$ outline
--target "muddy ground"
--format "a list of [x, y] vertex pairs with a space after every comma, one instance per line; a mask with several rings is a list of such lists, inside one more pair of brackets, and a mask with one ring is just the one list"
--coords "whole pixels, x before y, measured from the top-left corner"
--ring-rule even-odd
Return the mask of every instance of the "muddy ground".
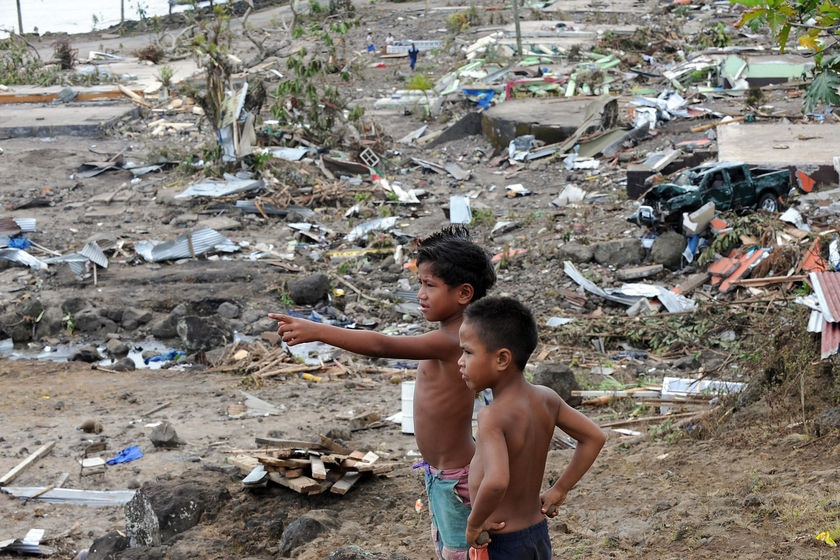
[[[792, 293], [777, 288], [758, 294], [737, 292], [723, 299], [702, 286], [695, 295], [702, 308], [691, 318], [627, 318], [623, 307], [581, 293], [565, 274], [557, 249], [571, 240], [586, 244], [643, 234], [623, 219], [634, 207], [623, 190], [624, 162], [613, 161], [596, 172], [566, 170], [559, 161], [545, 159], [504, 169], [492, 164], [493, 146], [477, 135], [427, 149], [391, 143], [424, 123], [417, 114], [372, 111], [389, 157], [385, 176], [427, 193], [421, 204], [404, 207], [388, 204], [373, 185], [339, 186], [317, 175], [317, 168], [305, 162], [280, 168], [267, 194], [294, 203], [306, 197], [287, 185], [319, 183], [312, 222], [337, 233], [321, 244], [298, 239], [282, 217], [244, 214], [216, 201], [175, 201], [173, 194], [203, 177], [172, 168], [133, 184], [130, 172], [118, 170], [83, 179], [75, 176], [81, 163], [120, 151], [145, 162], [162, 153], [183, 154], [209, 141], [200, 131], [154, 139], [141, 132], [157, 115], [149, 111], [102, 138], [49, 137], [0, 140], [4, 216], [37, 217], [36, 244], [58, 253], [77, 250], [95, 236], [113, 240], [110, 267], [82, 280], [62, 265], [37, 273], [18, 265], [3, 264], [0, 275], [5, 305], [35, 298], [56, 305], [74, 298], [103, 309], [137, 308], [165, 314], [180, 303], [233, 303], [239, 310], [239, 328], [257, 348], [272, 326], [264, 314], [286, 307], [286, 284], [314, 271], [332, 276], [333, 304], [356, 320], [401, 333], [428, 326], [384, 300], [412, 275], [386, 256], [326, 257], [327, 249], [356, 249], [341, 239], [361, 218], [348, 218], [344, 212], [359, 199], [368, 218], [395, 213], [405, 236], [422, 236], [448, 223], [444, 209], [451, 195], [479, 191], [472, 208], [494, 210], [472, 227], [473, 235], [493, 253], [522, 248], [528, 252], [501, 263], [495, 293], [513, 294], [529, 303], [543, 326], [553, 317], [575, 317], [576, 323], [560, 328], [545, 326], [534, 361], [569, 364], [587, 388], [604, 387], [604, 368], [622, 385], [657, 383], [664, 375], [717, 378], [749, 383], [749, 396], [676, 411], [696, 414], [671, 418], [658, 416], [658, 405], [621, 402], [583, 409], [609, 431], [608, 445], [549, 527], [556, 556], [565, 558], [806, 559], [833, 557], [834, 552], [814, 536], [839, 527], [840, 499], [836, 488], [838, 439], [835, 432], [813, 433], [813, 417], [833, 404], [833, 361], [819, 361], [818, 339], [805, 332], [805, 314], [790, 303]], [[256, 380], [248, 372], [261, 358], [239, 365], [222, 349], [205, 364], [117, 373], [78, 362], [21, 359], [0, 361], [0, 473], [9, 472], [46, 443], [54, 447], [11, 480], [9, 487], [48, 487], [66, 473], [64, 488], [122, 490], [183, 477], [230, 492], [221, 510], [148, 557], [187, 558], [279, 558], [282, 530], [308, 510], [329, 510], [337, 526], [294, 552], [299, 559], [323, 559], [340, 546], [355, 545], [372, 553], [421, 560], [432, 558], [426, 511], [414, 507], [424, 499], [421, 476], [409, 467], [417, 459], [413, 438], [392, 421], [349, 432], [349, 418], [372, 410], [384, 418], [401, 410], [400, 382], [413, 378], [405, 363], [374, 362], [340, 352], [334, 355], [347, 371], [313, 382], [293, 377]], [[327, 433], [400, 464], [390, 473], [362, 480], [347, 494], [300, 495], [282, 487], [243, 489], [242, 474], [229, 463], [232, 450], [254, 448], [256, 438], [311, 440]], [[4, 538], [21, 538], [29, 528], [45, 528], [43, 544], [58, 558], [70, 558], [109, 531], [126, 529], [123, 507], [58, 504], [0, 495]], [[225, 235], [246, 247], [242, 253], [150, 264], [135, 256], [130, 247], [140, 239], [170, 239], [211, 219], [231, 218]], [[367, 3], [356, 7], [363, 23], [347, 36], [352, 49], [361, 50], [366, 27], [400, 36], [446, 37], [448, 5], [424, 15], [424, 4]], [[374, 100], [405, 84], [408, 62], [399, 59], [369, 68], [344, 88], [348, 95], [371, 108]], [[109, 467], [103, 475], [81, 476], [78, 460], [87, 443], [104, 439], [113, 453], [135, 444], [145, 452], [141, 460]], [[474, 172], [467, 182], [421, 171], [409, 158], [460, 163]], [[550, 204], [570, 181], [602, 195], [595, 202], [562, 208]], [[134, 36], [112, 39], [78, 37], [79, 50], [110, 48], [132, 52], [149, 38]], [[635, 151], [641, 154], [690, 135], [687, 123], [671, 122]], [[184, 443], [175, 449], [157, 450], [148, 437], [155, 422], [169, 420]], [[243, 418], [230, 413], [247, 398], [244, 391], [278, 407], [275, 415]], [[435, 78], [459, 63], [456, 52], [421, 59], [417, 69]], [[68, 331], [19, 349], [23, 352], [91, 342]], [[615, 266], [587, 264], [587, 278], [602, 285], [615, 285]], [[258, 12], [253, 24], [275, 30], [288, 12], [276, 7]], [[546, 475], [549, 480], [560, 472], [571, 451], [559, 447], [552, 451]], [[665, 271], [652, 280], [673, 286], [694, 270]], [[147, 330], [115, 333], [138, 347], [149, 343]], [[531, 196], [508, 198], [503, 187], [518, 182], [532, 189]], [[101, 422], [102, 432], [91, 434], [78, 429], [88, 420]], [[268, 259], [247, 259], [251, 247], [274, 253]], [[649, 10], [666, 23], [673, 14], [650, 3]], [[497, 221], [517, 221], [512, 231], [493, 232]], [[636, 434], [615, 432], [623, 420]], [[254, 51], [240, 40], [243, 60]], [[298, 240], [293, 257], [286, 256], [289, 243]]]

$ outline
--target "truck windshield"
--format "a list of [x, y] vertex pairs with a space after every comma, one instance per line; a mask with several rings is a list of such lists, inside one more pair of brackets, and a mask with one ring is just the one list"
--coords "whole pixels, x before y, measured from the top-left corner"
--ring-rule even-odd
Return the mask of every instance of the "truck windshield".
[[695, 174], [696, 173], [685, 171], [678, 174], [674, 179], [673, 183], [680, 186], [686, 186], [694, 184], [696, 179]]

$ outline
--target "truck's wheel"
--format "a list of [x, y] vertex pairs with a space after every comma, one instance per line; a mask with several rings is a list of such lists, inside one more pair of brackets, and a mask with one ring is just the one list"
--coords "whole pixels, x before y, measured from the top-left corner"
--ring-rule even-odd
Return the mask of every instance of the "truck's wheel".
[[775, 213], [779, 211], [779, 202], [777, 197], [771, 193], [766, 193], [760, 197], [758, 205], [759, 210], [760, 209], [771, 213]]

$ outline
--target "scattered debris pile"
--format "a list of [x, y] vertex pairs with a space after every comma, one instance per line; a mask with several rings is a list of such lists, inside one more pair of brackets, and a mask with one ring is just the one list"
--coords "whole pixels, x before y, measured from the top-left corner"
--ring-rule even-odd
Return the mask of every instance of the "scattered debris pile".
[[257, 438], [256, 443], [265, 447], [254, 450], [231, 450], [230, 462], [238, 467], [246, 476], [242, 482], [245, 487], [262, 487], [272, 483], [288, 488], [301, 494], [312, 495], [320, 494], [328, 491], [335, 494], [344, 495], [359, 481], [373, 475], [380, 475], [394, 470], [400, 463], [392, 461], [384, 461], [373, 451], [352, 450], [326, 436], [320, 435], [320, 443], [280, 440], [272, 438]]

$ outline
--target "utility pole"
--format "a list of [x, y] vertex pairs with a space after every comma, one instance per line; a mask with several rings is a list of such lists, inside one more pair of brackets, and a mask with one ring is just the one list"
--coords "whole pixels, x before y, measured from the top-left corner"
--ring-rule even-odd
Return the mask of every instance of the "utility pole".
[[519, 0], [513, 0], [513, 9], [515, 28], [516, 37], [517, 53], [518, 58], [522, 61], [523, 56], [520, 24], [519, 11]]
[[16, 0], [17, 8], [18, 22], [19, 28], [19, 32], [22, 36], [23, 35], [23, 31], [22, 18], [21, 11], [20, 0]]

